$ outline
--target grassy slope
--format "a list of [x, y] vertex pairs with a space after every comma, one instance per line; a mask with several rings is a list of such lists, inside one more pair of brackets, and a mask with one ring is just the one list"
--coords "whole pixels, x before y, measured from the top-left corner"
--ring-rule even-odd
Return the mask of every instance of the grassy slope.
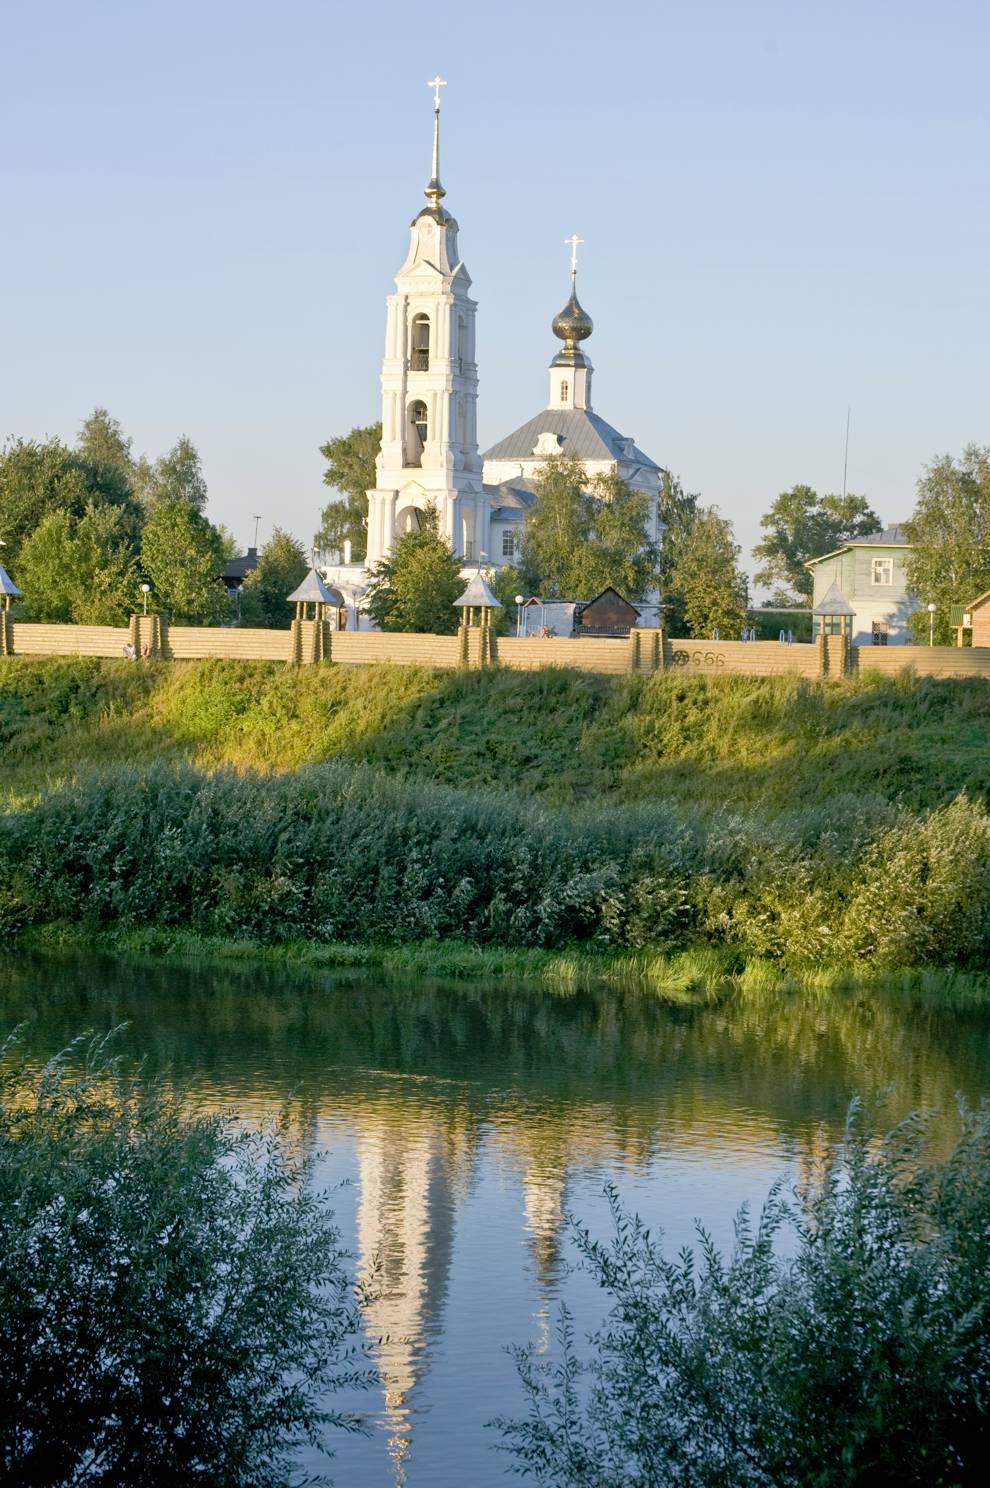
[[984, 798], [990, 788], [990, 689], [983, 680], [866, 679], [851, 687], [786, 679], [609, 678], [556, 670], [531, 673], [453, 673], [394, 667], [293, 669], [278, 664], [218, 662], [135, 665], [122, 662], [74, 661], [17, 662], [0, 666], [0, 743], [3, 795], [9, 800], [28, 799], [48, 782], [69, 778], [83, 765], [167, 757], [186, 758], [206, 768], [226, 762], [241, 768], [282, 771], [332, 757], [365, 761], [388, 772], [473, 789], [488, 788], [560, 802], [668, 799], [682, 804], [729, 805], [768, 814], [816, 804], [838, 795], [878, 795], [923, 810], [965, 791]]

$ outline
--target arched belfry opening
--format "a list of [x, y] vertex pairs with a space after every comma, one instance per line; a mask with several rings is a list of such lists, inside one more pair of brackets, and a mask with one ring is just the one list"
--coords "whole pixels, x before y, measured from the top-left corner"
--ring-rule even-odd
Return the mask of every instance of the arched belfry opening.
[[409, 404], [406, 446], [407, 458], [406, 463], [410, 466], [421, 466], [423, 452], [428, 436], [428, 412], [426, 404], [421, 400], [416, 400]]
[[456, 351], [458, 372], [463, 373], [465, 363], [468, 359], [466, 342], [467, 338], [465, 317], [462, 313], [457, 315], [457, 344]]
[[428, 371], [430, 364], [430, 319], [425, 313], [419, 313], [413, 317], [411, 329], [412, 333], [411, 348], [411, 371]]

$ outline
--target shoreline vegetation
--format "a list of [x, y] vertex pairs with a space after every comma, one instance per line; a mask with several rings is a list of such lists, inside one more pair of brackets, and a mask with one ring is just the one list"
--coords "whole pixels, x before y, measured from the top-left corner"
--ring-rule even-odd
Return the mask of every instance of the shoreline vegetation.
[[907, 980], [948, 972], [978, 988], [990, 945], [989, 688], [983, 683], [897, 677], [843, 685], [782, 679], [610, 678], [568, 672], [440, 674], [417, 668], [306, 669], [306, 675], [263, 663], [14, 662], [0, 669], [0, 860], [0, 937], [27, 946], [97, 945], [123, 952], [275, 957], [299, 963], [442, 976], [511, 976], [562, 988], [595, 982], [647, 986], [672, 997], [714, 997], [749, 980]]
[[374, 974], [386, 982], [403, 981], [411, 976], [428, 984], [485, 984], [511, 980], [514, 986], [558, 996], [601, 990], [649, 995], [671, 1005], [707, 1006], [768, 996], [861, 996], [875, 992], [890, 1002], [965, 1010], [990, 1004], [990, 973], [946, 968], [914, 968], [885, 972], [827, 967], [784, 968], [769, 959], [743, 958], [725, 948], [703, 947], [669, 954], [635, 951], [607, 954], [576, 945], [557, 952], [514, 948], [483, 948], [468, 942], [439, 942], [354, 944], [293, 941], [273, 944], [247, 939], [233, 939], [158, 928], [93, 930], [77, 924], [51, 922], [21, 931], [11, 942], [22, 952], [56, 960], [59, 956], [104, 955], [137, 963], [167, 959], [179, 964], [262, 967], [306, 974]]

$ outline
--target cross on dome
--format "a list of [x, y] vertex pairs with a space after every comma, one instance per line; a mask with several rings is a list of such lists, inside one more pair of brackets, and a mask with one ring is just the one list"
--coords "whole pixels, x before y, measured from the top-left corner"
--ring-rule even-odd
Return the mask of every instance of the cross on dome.
[[434, 88], [434, 103], [435, 111], [438, 112], [440, 107], [440, 90], [443, 86], [447, 86], [447, 82], [438, 75], [433, 79], [428, 81], [427, 86]]
[[575, 234], [565, 240], [565, 246], [569, 246], [571, 250], [571, 270], [572, 276], [576, 276], [577, 262], [577, 247], [586, 241]]

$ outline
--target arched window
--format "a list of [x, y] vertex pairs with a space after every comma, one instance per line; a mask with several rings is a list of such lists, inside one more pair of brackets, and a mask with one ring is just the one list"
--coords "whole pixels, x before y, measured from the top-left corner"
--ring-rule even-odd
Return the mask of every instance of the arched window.
[[569, 382], [563, 379], [560, 384], [560, 400], [561, 404], [566, 404], [569, 397]]
[[466, 333], [466, 324], [464, 316], [459, 314], [457, 318], [457, 345], [456, 349], [459, 372], [463, 373], [465, 362], [467, 358]]
[[463, 399], [457, 399], [457, 438], [459, 444], [463, 450], [466, 443], [466, 413]]
[[409, 412], [408, 465], [419, 466], [422, 462], [422, 454], [428, 435], [428, 412], [425, 402], [418, 400], [410, 405]]
[[430, 358], [430, 324], [428, 316], [422, 313], [413, 317], [412, 326], [411, 371], [429, 370]]

